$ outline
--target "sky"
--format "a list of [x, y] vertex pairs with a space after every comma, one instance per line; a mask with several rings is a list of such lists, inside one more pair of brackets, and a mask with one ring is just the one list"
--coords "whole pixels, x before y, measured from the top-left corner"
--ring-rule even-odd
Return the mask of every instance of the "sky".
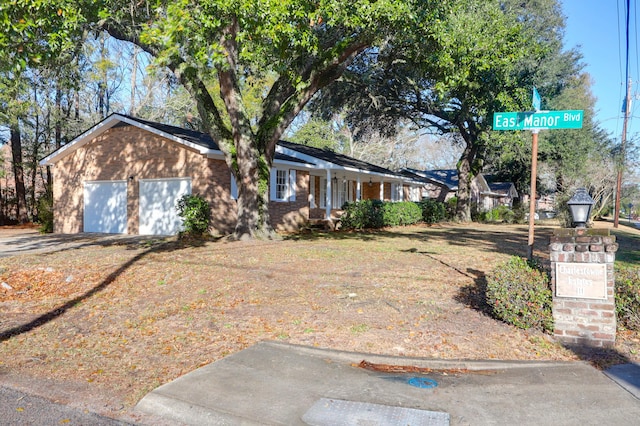
[[[567, 19], [565, 33], [565, 48], [579, 47], [586, 65], [585, 69], [592, 77], [592, 92], [597, 99], [596, 108], [596, 118], [602, 127], [617, 141], [621, 139], [623, 125], [622, 102], [625, 96], [625, 64], [626, 38], [625, 33], [626, 21], [626, 0], [562, 0], [563, 11]], [[632, 81], [631, 94], [632, 99], [631, 116], [628, 122], [627, 142], [640, 138], [640, 79], [639, 52], [637, 43], [638, 37], [636, 0], [631, 0], [630, 19], [629, 77]]]

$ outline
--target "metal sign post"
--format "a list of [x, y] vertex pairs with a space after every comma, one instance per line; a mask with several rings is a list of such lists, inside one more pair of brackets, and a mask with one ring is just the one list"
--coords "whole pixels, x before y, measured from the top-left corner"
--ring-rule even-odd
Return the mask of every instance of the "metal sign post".
[[541, 103], [541, 98], [536, 89], [533, 87], [532, 100], [532, 105], [535, 111], [521, 112], [495, 112], [493, 119], [493, 130], [499, 131], [516, 130], [532, 130], [532, 151], [531, 174], [530, 202], [529, 211], [529, 228], [527, 254], [529, 260], [533, 259], [534, 230], [535, 214], [537, 168], [538, 136], [539, 131], [545, 129], [577, 129], [582, 128], [584, 114], [583, 110], [549, 111], [540, 111]]
[[532, 261], [533, 257], [534, 233], [535, 214], [536, 196], [537, 163], [538, 141], [538, 130], [532, 130], [532, 157], [531, 174], [530, 195], [529, 218], [528, 244], [527, 251], [527, 258]]

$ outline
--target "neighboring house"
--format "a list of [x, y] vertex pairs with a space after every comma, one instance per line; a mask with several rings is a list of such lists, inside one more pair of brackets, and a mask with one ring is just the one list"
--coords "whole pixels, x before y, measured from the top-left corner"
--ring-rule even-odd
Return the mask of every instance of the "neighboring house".
[[[169, 235], [177, 233], [182, 225], [175, 208], [176, 201], [184, 194], [199, 194], [209, 202], [211, 209], [211, 225], [215, 233], [227, 234], [233, 231], [237, 216], [237, 185], [216, 143], [207, 134], [117, 114], [113, 114], [41, 161], [42, 165], [52, 166], [54, 203], [54, 231], [60, 233], [96, 232], [154, 235]], [[363, 199], [404, 200], [420, 200], [420, 182], [383, 168], [332, 152], [287, 142], [279, 142], [271, 170], [269, 208], [272, 224], [277, 230], [295, 230], [314, 218], [329, 220], [339, 216], [344, 202]]]
[[509, 182], [487, 182], [491, 191], [485, 194], [487, 206], [491, 206], [487, 209], [491, 209], [503, 205], [512, 208], [515, 200], [519, 198], [519, 195], [513, 183]]
[[[513, 183], [489, 183], [483, 174], [479, 174], [471, 181], [471, 203], [480, 211], [487, 211], [500, 205], [505, 205], [512, 206], [514, 199], [518, 197], [518, 194]], [[429, 170], [403, 169], [404, 176], [414, 176], [424, 182], [422, 190], [422, 196], [444, 202], [456, 196], [458, 188], [458, 173], [456, 169]]]
[[[543, 212], [555, 212], [556, 208], [556, 192], [546, 194], [542, 194], [538, 193], [536, 199], [535, 210]], [[524, 194], [521, 201], [524, 206], [529, 204], [529, 194]]]

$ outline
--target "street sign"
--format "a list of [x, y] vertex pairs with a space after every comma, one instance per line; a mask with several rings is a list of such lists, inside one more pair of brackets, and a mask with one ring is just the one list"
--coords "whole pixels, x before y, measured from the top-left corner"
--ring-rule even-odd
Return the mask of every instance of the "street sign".
[[535, 87], [533, 87], [532, 98], [532, 103], [533, 109], [537, 112], [539, 112], [541, 108], [541, 97]]
[[518, 112], [498, 112], [494, 113], [493, 130], [530, 130], [553, 129], [582, 129], [584, 110], [565, 110], [563, 111]]

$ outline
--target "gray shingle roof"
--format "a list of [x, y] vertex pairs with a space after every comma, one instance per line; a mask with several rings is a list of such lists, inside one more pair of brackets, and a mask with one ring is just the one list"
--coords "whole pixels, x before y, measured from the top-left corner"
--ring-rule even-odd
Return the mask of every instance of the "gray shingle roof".
[[458, 186], [458, 173], [456, 169], [452, 169], [428, 170], [404, 169], [420, 177], [428, 180], [438, 184], [446, 186], [450, 190], [457, 190]]
[[385, 168], [341, 154], [332, 151], [294, 143], [285, 141], [280, 141], [278, 145], [318, 159], [332, 163], [342, 167], [347, 167], [375, 173], [391, 175], [397, 175], [397, 173]]
[[[220, 150], [216, 142], [212, 139], [210, 135], [199, 131], [159, 123], [141, 119], [136, 117], [124, 116], [130, 119], [176, 137], [212, 150]], [[277, 160], [293, 162], [301, 164], [309, 164], [308, 162], [280, 153], [275, 153], [275, 159]], [[118, 125], [126, 125], [124, 122]]]

